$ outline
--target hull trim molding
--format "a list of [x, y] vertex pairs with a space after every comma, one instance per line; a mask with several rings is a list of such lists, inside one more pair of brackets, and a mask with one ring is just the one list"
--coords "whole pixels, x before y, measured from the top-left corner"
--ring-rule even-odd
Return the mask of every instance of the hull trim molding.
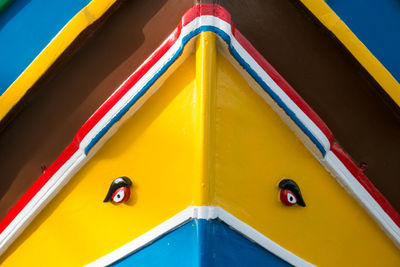
[[97, 260], [87, 265], [87, 267], [102, 266], [107, 266], [137, 251], [161, 237], [179, 227], [183, 224], [193, 219], [206, 219], [204, 220], [219, 219], [246, 237], [285, 261], [295, 266], [314, 266], [314, 265], [302, 259], [274, 242], [247, 224], [241, 221], [220, 207], [214, 206], [190, 206], [166, 221], [121, 247]]
[[318, 116], [300, 97], [295, 91], [238, 31], [231, 21], [229, 13], [219, 5], [201, 4], [193, 7], [183, 16], [181, 22], [173, 33], [167, 39], [109, 98], [91, 117], [80, 129], [72, 142], [49, 168], [24, 195], [0, 223], [0, 255], [6, 249], [29, 224], [40, 211], [62, 188], [69, 180], [117, 129], [119, 125], [136, 111], [157, 88], [154, 84], [158, 80], [163, 80], [175, 65], [174, 61], [178, 64], [185, 56], [183, 49], [185, 45], [202, 31], [211, 31], [218, 35], [222, 40], [221, 46], [227, 46], [230, 56], [236, 60], [247, 74], [251, 76], [263, 90], [264, 99], [268, 98], [273, 100], [282, 110], [283, 115], [289, 117], [293, 124], [304, 134], [303, 142], [317, 146], [316, 150], [308, 147], [322, 164], [334, 175], [338, 182], [350, 192], [371, 215], [394, 242], [398, 246], [400, 246], [400, 216], [336, 142], [331, 132]]

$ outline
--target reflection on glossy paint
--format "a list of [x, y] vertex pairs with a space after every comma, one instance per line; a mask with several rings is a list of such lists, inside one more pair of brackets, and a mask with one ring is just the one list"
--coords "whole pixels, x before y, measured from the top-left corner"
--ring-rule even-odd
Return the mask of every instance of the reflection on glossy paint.
[[194, 266], [277, 266], [291, 266], [291, 265], [242, 235], [231, 228], [223, 222], [217, 219], [213, 220], [196, 219], [190, 221], [145, 247], [111, 265], [112, 266]]
[[[362, 208], [337, 182], [324, 168], [282, 119], [289, 119], [284, 115], [280, 118], [263, 97], [262, 91], [257, 91], [257, 85], [252, 79], [249, 83], [237, 69], [215, 47], [216, 36], [209, 38], [204, 34], [199, 41], [195, 56], [191, 55], [161, 86], [159, 90], [139, 109], [77, 174], [18, 239], [5, 261], [6, 265], [26, 265], [39, 258], [41, 265], [51, 265], [55, 262], [69, 266], [86, 264], [122, 246], [170, 218], [190, 205], [214, 205], [222, 208], [281, 246], [310, 262], [324, 266], [381, 264], [397, 266], [400, 258], [396, 247]], [[136, 177], [138, 201], [133, 205], [122, 205], [117, 208], [97, 201], [109, 184], [109, 177], [116, 177], [122, 173]], [[295, 177], [310, 202], [306, 209], [295, 206], [290, 209], [284, 206], [276, 199], [279, 181], [279, 177]], [[223, 249], [233, 244], [229, 243], [215, 249]], [[110, 228], [117, 220], [119, 228]], [[84, 236], [77, 244], [76, 236]], [[64, 225], [61, 233], [58, 225]]]

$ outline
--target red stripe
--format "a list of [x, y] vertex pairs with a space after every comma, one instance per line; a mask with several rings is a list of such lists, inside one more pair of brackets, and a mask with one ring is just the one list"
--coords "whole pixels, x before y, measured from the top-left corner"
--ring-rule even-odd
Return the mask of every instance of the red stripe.
[[[205, 15], [213, 15], [230, 24], [232, 33], [235, 38], [240, 44], [255, 60], [263, 69], [293, 101], [318, 127], [328, 139], [331, 145], [334, 141], [334, 137], [332, 133], [324, 122], [298, 94], [289, 84], [269, 63], [236, 28], [233, 22], [232, 22], [230, 14], [222, 7], [218, 5], [208, 4], [202, 4], [194, 7], [199, 7], [196, 11], [196, 16]], [[186, 24], [195, 18], [193, 14], [195, 10], [193, 6], [185, 15], [189, 16], [190, 20], [188, 19]]]
[[292, 100], [318, 127], [328, 139], [330, 143], [332, 152], [336, 155], [357, 180], [367, 191], [395, 223], [396, 225], [400, 227], [400, 214], [393, 208], [389, 202], [379, 191], [344, 151], [335, 141], [333, 134], [328, 127], [323, 121], [315, 112], [288, 83], [250, 43], [234, 26], [230, 21], [233, 35], [242, 46], [255, 60], [263, 69], [275, 82]]
[[105, 116], [110, 109], [136, 84], [148, 71], [168, 50], [176, 41], [180, 34], [181, 30], [181, 24], [156, 51], [124, 82], [121, 87], [116, 90], [106, 102], [102, 104], [98, 110], [87, 120], [77, 133], [75, 137], [75, 141], [79, 144], [82, 140], [95, 125], [99, 122], [101, 118]]
[[375, 200], [388, 215], [395, 223], [400, 228], [400, 214], [393, 208], [389, 202], [372, 183], [362, 171], [354, 162], [351, 158], [340, 146], [340, 145], [334, 142], [331, 150], [339, 159], [351, 173], [356, 179], [366, 190]]
[[62, 153], [54, 162], [35, 182], [28, 190], [19, 200], [0, 223], [0, 232], [3, 232], [6, 227], [10, 224], [21, 211], [32, 199], [59, 169], [59, 168], [65, 164], [68, 159], [78, 150], [78, 147], [73, 141]]
[[63, 152], [49, 168], [33, 185], [23, 196], [0, 223], [0, 232], [2, 232], [38, 192], [59, 169], [77, 150], [81, 141], [88, 133], [111, 108], [116, 104], [171, 47], [178, 40], [182, 28], [196, 18], [202, 15], [213, 15], [231, 24], [232, 34], [242, 46], [256, 61], [264, 70], [306, 115], [317, 125], [326, 136], [331, 144], [332, 150], [360, 183], [371, 195], [400, 228], [400, 216], [383, 196], [373, 185], [345, 152], [340, 147], [334, 140], [333, 134], [318, 115], [305, 102], [297, 93], [278, 73], [235, 27], [231, 20], [230, 14], [222, 7], [218, 5], [208, 4], [201, 4], [194, 6], [187, 11], [182, 18], [180, 23], [174, 31], [163, 43], [113, 94], [85, 123], [76, 134], [73, 141]]
[[233, 35], [242, 46], [256, 61], [264, 70], [305, 114], [312, 120], [328, 139], [330, 143], [332, 152], [334, 153], [358, 181], [368, 192], [395, 223], [396, 225], [400, 227], [400, 214], [393, 208], [389, 202], [372, 183], [367, 177], [336, 142], [332, 133], [328, 127], [323, 121], [301, 97], [288, 83], [267, 61], [231, 23]]
[[227, 22], [230, 23], [230, 14], [223, 8], [221, 6], [209, 4], [199, 4], [201, 5], [196, 5], [189, 9], [183, 16], [180, 23], [174, 31], [150, 56], [122, 85], [119, 89], [117, 89], [109, 99], [104, 103], [100, 107], [84, 124], [77, 133], [75, 137], [76, 142], [80, 143], [82, 140], [89, 132], [100, 120], [144, 75], [171, 47], [177, 40], [181, 33], [182, 28], [196, 18], [202, 15], [214, 15]]
[[0, 233], [2, 233], [5, 229], [31, 200], [50, 179], [78, 149], [80, 143], [87, 134], [99, 121], [136, 83], [170, 48], [176, 41], [179, 37], [182, 27], [198, 16], [200, 7], [194, 6], [182, 17], [181, 22], [171, 35], [167, 38], [133, 74], [122, 84], [120, 88], [116, 90], [106, 102], [101, 105], [96, 111], [84, 124], [78, 131], [73, 141], [51, 165], [44, 174], [40, 176], [22, 197], [17, 202], [0, 223]]
[[304, 113], [311, 119], [324, 134], [328, 139], [331, 145], [333, 144], [334, 138], [333, 134], [324, 122], [289, 84], [267, 61], [250, 43], [238, 30], [234, 29], [234, 35], [237, 40], [242, 46], [255, 60], [263, 69], [274, 81]]
[[78, 149], [80, 143], [87, 134], [99, 121], [133, 86], [169, 49], [176, 41], [179, 37], [182, 27], [195, 18], [199, 7], [193, 6], [182, 19], [181, 22], [171, 35], [152, 54], [122, 85], [119, 89], [115, 91], [107, 101], [100, 106], [97, 110], [84, 124], [78, 131], [73, 141], [51, 165], [44, 174], [39, 177], [36, 181], [11, 209], [0, 223], [0, 233], [2, 233], [5, 229], [31, 200], [50, 179]]

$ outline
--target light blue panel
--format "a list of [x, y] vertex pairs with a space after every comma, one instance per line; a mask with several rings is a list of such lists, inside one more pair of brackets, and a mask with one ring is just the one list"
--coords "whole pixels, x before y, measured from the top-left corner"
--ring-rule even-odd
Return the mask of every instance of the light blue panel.
[[328, 0], [327, 3], [346, 24], [352, 31], [367, 47], [398, 81], [400, 81], [400, 0]]
[[89, 0], [14, 0], [0, 15], [0, 96], [5, 91], [52, 39], [68, 22], [77, 13], [91, 1]]
[[218, 220], [201, 220], [193, 220], [173, 231], [165, 235], [156, 241], [135, 253], [130, 255], [116, 263], [112, 266], [163, 266], [167, 267], [172, 266], [227, 266], [231, 267], [254, 266], [291, 266], [276, 256], [232, 229], [224, 223]]
[[112, 265], [113, 266], [123, 267], [127, 266], [148, 267], [158, 267], [162, 266], [166, 267], [173, 266], [199, 266], [199, 257], [198, 228], [196, 220], [192, 220], [175, 230], [169, 233], [135, 253], [119, 261]]

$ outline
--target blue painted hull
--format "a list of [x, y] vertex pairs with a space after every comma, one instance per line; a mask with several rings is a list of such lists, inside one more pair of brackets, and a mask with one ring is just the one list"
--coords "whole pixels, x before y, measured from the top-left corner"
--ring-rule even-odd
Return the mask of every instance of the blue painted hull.
[[11, 3], [0, 15], [0, 89], [0, 97], [5, 91], [28, 66], [56, 35], [76, 14], [90, 2], [90, 0], [53, 1], [47, 0], [39, 1], [37, 0], [18, 0]]
[[290, 266], [289, 264], [271, 253], [234, 230], [224, 223], [219, 220], [214, 220], [194, 219], [165, 235], [156, 241], [134, 253], [116, 262], [113, 266], [219, 266]]

